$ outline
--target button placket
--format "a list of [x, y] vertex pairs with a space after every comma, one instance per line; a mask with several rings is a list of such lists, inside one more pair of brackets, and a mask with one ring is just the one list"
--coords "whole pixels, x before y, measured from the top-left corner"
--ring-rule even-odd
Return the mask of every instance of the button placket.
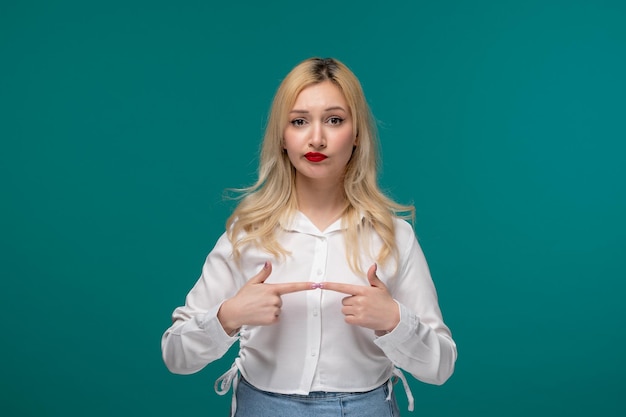
[[315, 247], [315, 256], [313, 265], [313, 269], [315, 272], [317, 280], [321, 279], [325, 272], [326, 265], [327, 251], [327, 243], [325, 237], [319, 237], [316, 242]]
[[[302, 377], [302, 387], [306, 386], [308, 390], [312, 385], [319, 358], [319, 351], [321, 344], [321, 316], [320, 312], [322, 291], [318, 289], [307, 292], [307, 342], [308, 350], [307, 355], [312, 359], [305, 362], [306, 364]], [[316, 239], [314, 251], [314, 257], [310, 274], [310, 281], [317, 282], [323, 281], [326, 269], [327, 254], [327, 243], [325, 237], [321, 236]]]

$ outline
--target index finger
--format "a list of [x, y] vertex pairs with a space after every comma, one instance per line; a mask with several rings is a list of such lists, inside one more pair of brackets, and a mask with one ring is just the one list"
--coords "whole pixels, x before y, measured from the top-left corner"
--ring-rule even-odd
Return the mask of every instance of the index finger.
[[363, 295], [363, 290], [368, 287], [361, 285], [356, 285], [334, 282], [323, 282], [320, 287], [325, 290], [329, 290], [338, 292], [350, 295]]
[[282, 295], [297, 292], [311, 290], [319, 288], [317, 284], [312, 282], [288, 282], [290, 283], [270, 284], [263, 284], [266, 285], [271, 285], [278, 295]]

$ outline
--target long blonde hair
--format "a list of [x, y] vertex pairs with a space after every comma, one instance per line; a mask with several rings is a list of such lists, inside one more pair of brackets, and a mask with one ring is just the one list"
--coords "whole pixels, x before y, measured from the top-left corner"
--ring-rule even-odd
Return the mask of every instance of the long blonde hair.
[[297, 209], [295, 190], [295, 170], [283, 148], [283, 134], [288, 122], [288, 114], [291, 110], [299, 93], [308, 86], [329, 80], [341, 90], [349, 106], [358, 143], [346, 168], [344, 180], [346, 207], [342, 215], [342, 225], [346, 230], [346, 251], [349, 265], [353, 271], [363, 275], [364, 269], [359, 265], [360, 253], [371, 248], [362, 246], [369, 241], [368, 236], [373, 231], [379, 235], [383, 244], [378, 254], [372, 254], [378, 263], [383, 264], [392, 257], [397, 260], [398, 250], [395, 240], [393, 217], [414, 218], [414, 206], [400, 205], [384, 195], [377, 185], [378, 143], [377, 129], [359, 81], [346, 65], [334, 59], [309, 58], [292, 69], [279, 86], [273, 100], [261, 149], [258, 178], [254, 185], [240, 190], [242, 199], [227, 221], [227, 234], [233, 245], [233, 255], [236, 260], [240, 259], [241, 250], [245, 244], [255, 244], [276, 257], [286, 256], [290, 253], [277, 242], [276, 229], [281, 222], [287, 222]]

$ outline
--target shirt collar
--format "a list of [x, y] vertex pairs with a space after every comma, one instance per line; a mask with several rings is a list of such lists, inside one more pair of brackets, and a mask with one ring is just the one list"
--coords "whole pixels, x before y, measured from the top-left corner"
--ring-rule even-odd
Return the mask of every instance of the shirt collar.
[[[348, 227], [342, 223], [342, 218], [338, 219], [326, 228], [325, 230], [321, 231], [315, 226], [307, 216], [297, 209], [292, 216], [287, 216], [279, 221], [280, 227], [286, 231], [290, 231], [309, 234], [311, 235], [318, 236], [326, 235], [334, 232], [342, 230]], [[363, 217], [362, 213], [359, 217], [359, 221], [362, 221]]]

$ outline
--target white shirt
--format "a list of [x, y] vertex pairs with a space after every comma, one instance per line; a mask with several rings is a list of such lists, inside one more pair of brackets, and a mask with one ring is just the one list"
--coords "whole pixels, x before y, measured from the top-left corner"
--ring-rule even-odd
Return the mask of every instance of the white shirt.
[[[258, 389], [277, 393], [305, 395], [312, 391], [347, 392], [364, 392], [380, 386], [400, 367], [422, 382], [441, 384], [452, 374], [457, 354], [456, 346], [442, 318], [435, 289], [422, 251], [409, 223], [395, 218], [396, 243], [399, 250], [399, 264], [379, 265], [377, 275], [387, 287], [400, 308], [400, 322], [394, 330], [380, 337], [376, 337], [373, 330], [345, 323], [341, 301], [347, 295], [336, 292], [318, 289], [282, 295], [283, 302], [279, 323], [267, 326], [243, 326], [238, 335], [227, 335], [216, 317], [222, 301], [231, 297], [270, 260], [274, 269], [266, 283], [302, 281], [322, 282], [333, 281], [361, 285], [369, 285], [366, 277], [357, 276], [348, 266], [342, 227], [340, 219], [320, 232], [303, 213], [297, 212], [291, 224], [280, 226], [277, 237], [281, 245], [292, 253], [283, 260], [273, 259], [259, 248], [249, 245], [242, 250], [240, 266], [232, 258], [232, 246], [226, 235], [222, 235], [206, 259], [199, 279], [187, 296], [185, 305], [173, 311], [173, 324], [162, 336], [162, 354], [167, 367], [172, 373], [187, 374], [197, 372], [211, 362], [222, 357], [238, 339], [241, 348], [235, 365], [244, 377]], [[363, 254], [361, 266], [366, 269], [376, 261], [369, 255]], [[377, 254], [381, 244], [380, 237], [373, 235], [372, 253]]]

